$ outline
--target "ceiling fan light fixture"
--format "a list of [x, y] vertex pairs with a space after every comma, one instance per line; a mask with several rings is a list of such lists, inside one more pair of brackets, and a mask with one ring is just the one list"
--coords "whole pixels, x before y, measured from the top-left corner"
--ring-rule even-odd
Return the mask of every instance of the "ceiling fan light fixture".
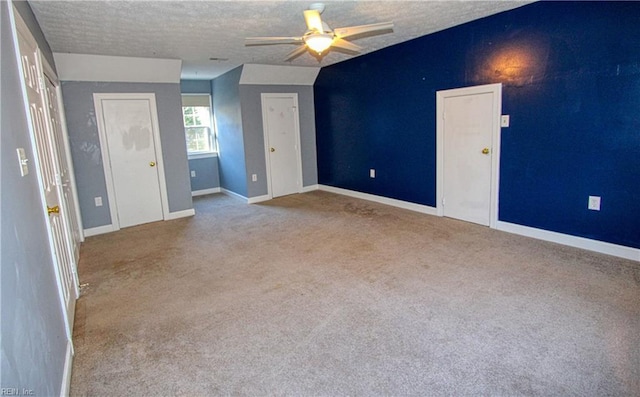
[[307, 46], [319, 54], [320, 54], [326, 50], [330, 47], [332, 43], [334, 38], [333, 34], [321, 33], [314, 33], [316, 34], [311, 34], [304, 37], [304, 40]]

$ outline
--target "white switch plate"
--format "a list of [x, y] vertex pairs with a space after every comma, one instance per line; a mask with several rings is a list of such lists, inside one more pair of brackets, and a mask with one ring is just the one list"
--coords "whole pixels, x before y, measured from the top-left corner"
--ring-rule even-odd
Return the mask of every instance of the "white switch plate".
[[103, 205], [102, 198], [103, 197], [96, 197], [94, 198], [95, 204], [96, 205], [94, 206], [99, 207]]
[[599, 196], [589, 196], [588, 205], [588, 209], [591, 210], [600, 211], [601, 203], [601, 197]]
[[508, 115], [502, 115], [501, 118], [501, 127], [509, 127], [510, 123], [510, 116]]
[[375, 169], [370, 169], [370, 178], [375, 178]]
[[17, 148], [17, 153], [19, 161], [19, 165], [21, 174], [22, 177], [26, 176], [29, 172], [28, 165], [28, 160], [26, 156], [24, 148]]
[[192, 178], [195, 177], [196, 177], [196, 172], [195, 170], [191, 170], [191, 173], [190, 174]]
[[257, 181], [257, 174], [252, 174], [252, 181], [255, 182]]

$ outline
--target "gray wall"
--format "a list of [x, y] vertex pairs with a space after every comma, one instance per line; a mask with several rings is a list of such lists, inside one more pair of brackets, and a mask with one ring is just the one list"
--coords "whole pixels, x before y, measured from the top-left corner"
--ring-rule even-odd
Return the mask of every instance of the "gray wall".
[[[192, 208], [189, 174], [186, 150], [186, 144], [181, 112], [181, 97], [179, 84], [161, 83], [124, 83], [102, 82], [62, 82], [62, 93], [73, 160], [83, 225], [87, 229], [111, 224], [103, 164], [93, 98], [93, 93], [155, 93], [156, 99], [169, 206], [170, 212], [176, 212]], [[103, 196], [103, 207], [95, 207], [94, 197]]]
[[239, 83], [243, 67], [239, 67], [211, 81], [213, 100], [213, 110], [218, 134], [220, 183], [221, 187], [238, 194], [247, 197], [247, 186], [244, 144], [242, 121], [242, 116]]
[[191, 172], [195, 172], [196, 176], [191, 176], [191, 192], [195, 191], [218, 188], [220, 187], [219, 171], [218, 166], [218, 157], [208, 157], [204, 158], [189, 159], [189, 168]]
[[181, 80], [180, 83], [181, 93], [203, 94], [211, 94], [211, 84], [210, 80]]
[[[313, 88], [312, 86], [276, 85], [240, 85], [240, 95], [242, 106], [244, 142], [246, 160], [248, 191], [248, 197], [255, 197], [268, 194], [268, 188], [266, 178], [266, 163], [264, 147], [264, 138], [262, 114], [261, 93], [298, 93], [300, 130], [303, 186], [317, 185], [316, 139]], [[257, 174], [257, 182], [251, 182], [251, 174]]]
[[[8, 14], [10, 2], [0, 1], [0, 28], [1, 32], [0, 53], [2, 76], [0, 100], [0, 176], [1, 207], [0, 214], [1, 307], [0, 316], [0, 388], [29, 388], [38, 396], [59, 395], [66, 351], [66, 334], [48, 240], [44, 211], [39, 193], [37, 176], [33, 161], [29, 161], [30, 173], [21, 178], [15, 148], [23, 147], [29, 159], [34, 159], [23, 105], [17, 63], [12, 42]], [[28, 22], [32, 31], [39, 31], [38, 25]]]

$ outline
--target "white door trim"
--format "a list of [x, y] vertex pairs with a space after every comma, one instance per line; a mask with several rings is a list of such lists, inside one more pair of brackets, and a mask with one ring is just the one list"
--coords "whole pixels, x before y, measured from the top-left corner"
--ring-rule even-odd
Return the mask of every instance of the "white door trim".
[[267, 194], [269, 200], [273, 198], [272, 190], [271, 175], [270, 151], [269, 132], [267, 126], [267, 110], [265, 106], [265, 99], [272, 98], [280, 98], [278, 97], [292, 98], [296, 109], [294, 120], [295, 122], [295, 136], [297, 144], [297, 151], [296, 156], [298, 176], [297, 177], [299, 182], [297, 194], [302, 192], [303, 179], [302, 178], [302, 165], [301, 154], [300, 131], [299, 116], [298, 93], [261, 93], [261, 105], [263, 128], [264, 145], [266, 172], [267, 184], [268, 191]]
[[102, 106], [102, 100], [148, 100], [151, 106], [151, 120], [155, 145], [156, 163], [158, 174], [161, 199], [163, 214], [163, 220], [167, 220], [169, 212], [167, 190], [159, 129], [159, 125], [157, 113], [157, 107], [154, 93], [93, 93], [100, 142], [106, 186], [113, 231], [120, 230], [113, 178], [111, 167], [109, 150], [107, 141], [106, 128]]
[[437, 216], [444, 216], [443, 198], [444, 192], [444, 106], [445, 98], [450, 97], [464, 96], [488, 93], [492, 93], [494, 98], [493, 108], [494, 124], [492, 130], [492, 146], [491, 151], [492, 155], [491, 168], [490, 222], [489, 227], [496, 228], [498, 219], [499, 178], [501, 138], [500, 120], [502, 104], [502, 83], [492, 84], [438, 91], [436, 92], [436, 131], [437, 147], [436, 151], [437, 157], [436, 202]]

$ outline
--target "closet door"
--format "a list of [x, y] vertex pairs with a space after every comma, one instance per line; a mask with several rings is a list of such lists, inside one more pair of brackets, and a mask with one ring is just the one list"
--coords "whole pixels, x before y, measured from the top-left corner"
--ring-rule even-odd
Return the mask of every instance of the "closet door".
[[17, 39], [20, 55], [26, 98], [25, 106], [27, 110], [32, 141], [32, 148], [35, 156], [34, 160], [39, 181], [43, 206], [42, 210], [47, 222], [49, 242], [52, 254], [52, 258], [56, 268], [56, 274], [68, 339], [72, 338], [75, 304], [78, 294], [76, 270], [71, 249], [72, 234], [65, 220], [67, 215], [65, 206], [63, 202], [63, 191], [60, 176], [60, 164], [58, 144], [51, 121], [43, 71], [41, 56], [35, 40], [17, 12], [13, 12], [16, 20]]
[[114, 229], [162, 220], [168, 212], [164, 174], [157, 119], [157, 112], [154, 94], [94, 94], [94, 99], [100, 134], [105, 173], [109, 195], [109, 202]]

